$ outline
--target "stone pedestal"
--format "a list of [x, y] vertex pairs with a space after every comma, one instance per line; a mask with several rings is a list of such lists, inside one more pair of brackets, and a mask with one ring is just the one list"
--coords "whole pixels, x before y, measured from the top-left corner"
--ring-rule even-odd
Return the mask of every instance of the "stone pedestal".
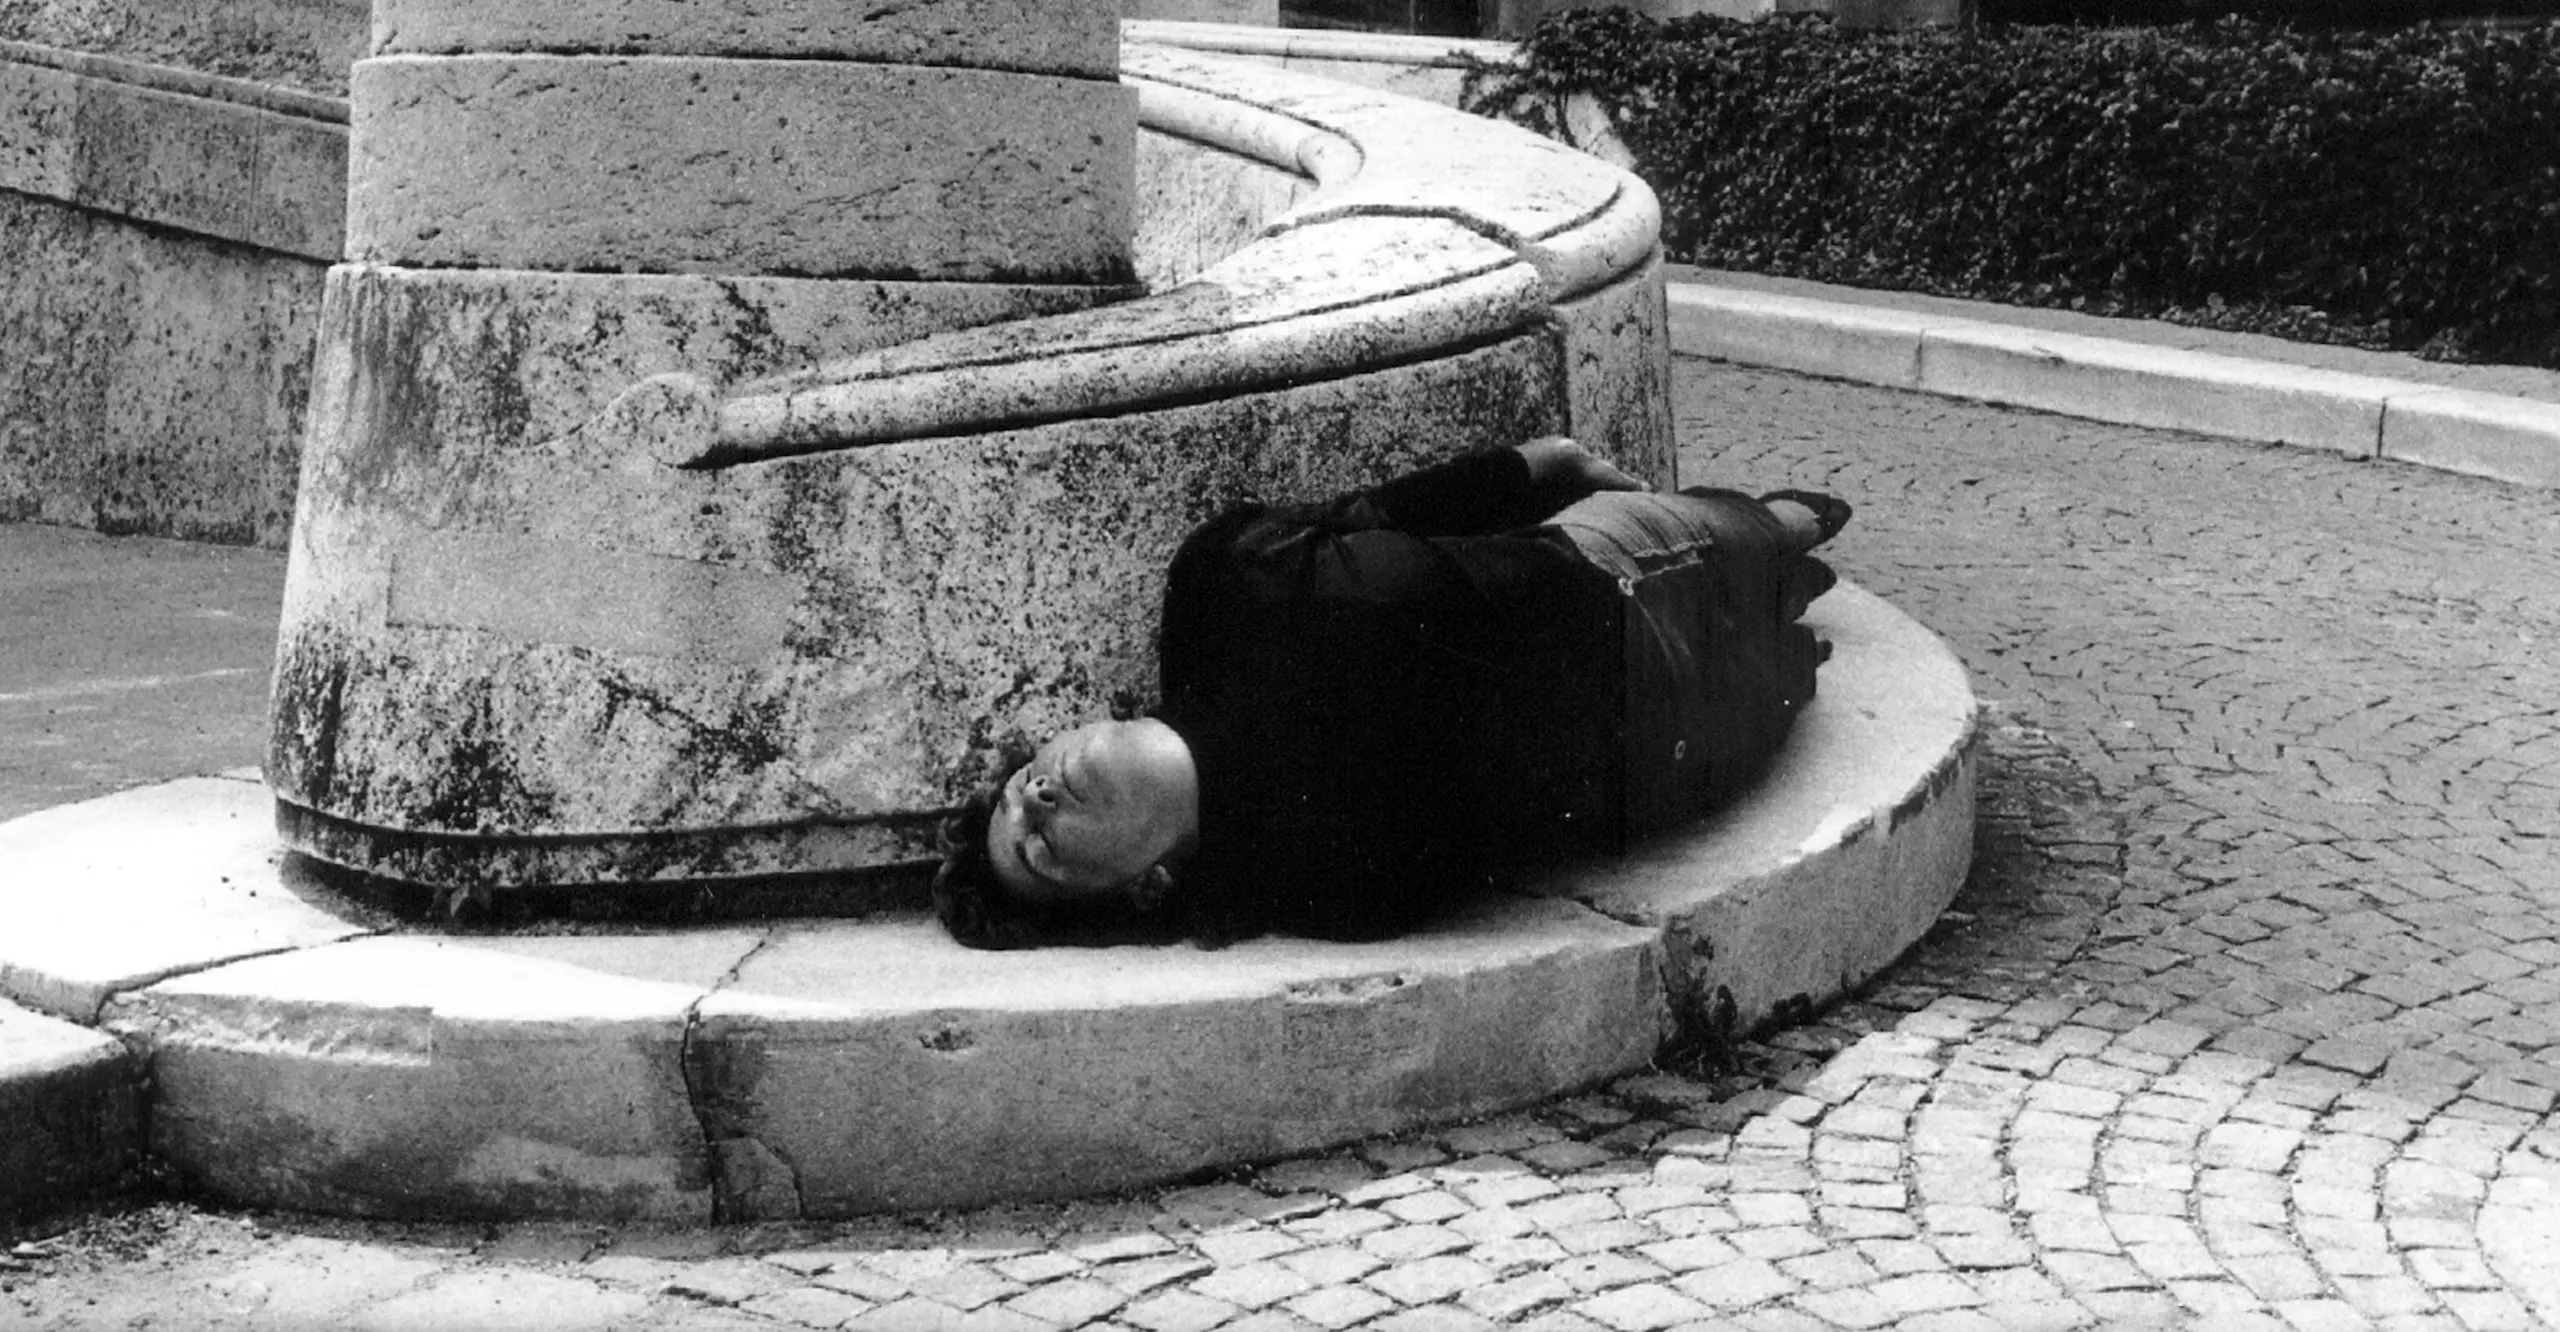
[[[343, 865], [450, 884], [671, 877], [874, 864], [920, 855], [946, 790], [911, 719], [932, 713], [931, 633], [908, 612], [932, 577], [882, 592], [879, 566], [812, 569], [835, 530], [793, 506], [880, 505], [852, 526], [889, 553], [920, 550], [892, 494], [855, 499], [827, 480], [689, 473], [649, 456], [599, 415], [651, 376], [680, 373], [714, 390], [943, 332], [1084, 308], [1133, 295], [1136, 95], [1118, 81], [1117, 6], [1098, 0], [957, 0], [855, 8], [823, 1], [379, 0], [369, 54], [352, 69], [347, 250], [327, 281], [281, 641], [269, 770], [287, 843]], [[741, 826], [784, 852], [735, 854]], [[1004, 514], [971, 519], [1000, 540]]]

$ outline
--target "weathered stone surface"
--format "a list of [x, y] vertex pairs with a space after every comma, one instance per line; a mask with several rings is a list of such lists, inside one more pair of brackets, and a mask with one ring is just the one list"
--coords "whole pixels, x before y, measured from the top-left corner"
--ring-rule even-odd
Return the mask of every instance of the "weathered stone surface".
[[668, 458], [683, 465], [973, 432], [1058, 418], [1107, 415], [1360, 373], [1370, 367], [1446, 354], [1536, 324], [1541, 313], [1539, 275], [1501, 246], [1437, 219], [1352, 217], [1267, 238], [1211, 266], [1186, 285], [1146, 300], [1045, 320], [984, 327], [889, 348], [790, 376], [743, 385], [719, 405], [717, 444]]
[[0, 864], [8, 867], [7, 891], [0, 895], [0, 992], [32, 1007], [90, 1022], [110, 995], [176, 973], [283, 948], [310, 946], [368, 932], [303, 900], [303, 870], [279, 859], [265, 791], [252, 782], [190, 778], [54, 809], [0, 824]]
[[2127, 423], [2327, 449], [2357, 457], [2371, 457], [2379, 446], [2386, 401], [2401, 384], [2318, 369], [2299, 369], [2213, 354], [1989, 324], [1951, 322], [1926, 334], [1921, 354], [1921, 388], [1953, 396], [1989, 398], [2042, 409], [2062, 409]]
[[404, 450], [447, 460], [563, 448], [636, 383], [679, 371], [720, 388], [958, 329], [1076, 311], [1127, 293], [1126, 289], [1034, 284], [876, 282], [689, 275], [621, 275], [422, 269], [346, 264], [331, 273], [311, 411], [323, 448], [323, 484], [358, 485], [327, 458]]
[[416, 265], [1114, 284], [1129, 279], [1136, 99], [1117, 83], [975, 70], [828, 61], [508, 56], [374, 57], [355, 66], [351, 97], [357, 133], [349, 172], [348, 258]]
[[[1646, 261], [1658, 240], [1659, 210], [1649, 189], [1629, 173], [1513, 126], [1494, 124], [1452, 109], [1288, 71], [1249, 66], [1160, 47], [1133, 47], [1123, 53], [1124, 72], [1139, 80], [1239, 101], [1267, 116], [1284, 117], [1356, 146], [1355, 152], [1318, 157], [1308, 164], [1323, 186], [1279, 225], [1303, 225], [1351, 215], [1425, 213], [1457, 219], [1513, 245], [1548, 278], [1550, 298], [1564, 299], [1607, 284]], [[1180, 134], [1186, 127], [1151, 114], [1148, 123]], [[1168, 109], [1201, 105], [1186, 99], [1167, 99]]]
[[297, 449], [308, 391], [321, 265], [137, 225], [86, 209], [0, 191], [0, 270], [14, 275], [0, 289], [0, 467], [0, 518], [230, 542], [281, 545], [290, 521]]
[[1675, 343], [1683, 353], [1900, 388], [1919, 387], [1922, 341], [1930, 330], [1946, 322], [1925, 315], [1889, 309], [1865, 309], [1773, 293], [1683, 283], [1670, 291], [1668, 300]]
[[1606, 287], [1577, 299], [1557, 302], [1553, 312], [1562, 329], [1572, 432], [1577, 439], [1617, 461], [1623, 469], [1660, 485], [1672, 484], [1677, 440], [1670, 407], [1671, 357], [1663, 270], [1658, 256]]
[[[324, 260], [336, 258], [344, 230], [345, 126], [231, 100], [146, 87], [111, 75], [119, 72], [111, 62], [87, 62], [98, 74], [0, 59], [0, 187], [283, 253]], [[248, 93], [218, 80], [202, 80], [202, 91]]]
[[[1553, 337], [1535, 332], [1442, 361], [1137, 415], [699, 470], [663, 469], [624, 442], [576, 436], [530, 451], [369, 427], [345, 431], [311, 457], [282, 638], [271, 778], [279, 797], [319, 814], [392, 833], [459, 833], [499, 839], [567, 833], [634, 837], [613, 880], [831, 867], [926, 856], [931, 815], [988, 772], [1004, 748], [1144, 700], [1153, 692], [1152, 639], [1163, 564], [1183, 533], [1233, 496], [1318, 496], [1383, 478], [1433, 458], [1563, 428]], [[793, 591], [787, 629], [755, 649], [673, 633], [649, 653], [594, 637], [527, 646], [521, 618], [469, 627], [395, 622], [390, 602], [400, 563], [428, 531], [511, 533], [503, 547], [451, 541], [440, 573], [535, 597], [564, 570], [596, 570], [623, 556], [683, 560]], [[470, 882], [471, 844], [440, 840], [373, 863], [405, 877]]]
[[140, 1065], [115, 1038], [0, 1001], [0, 1123], [8, 1127], [0, 1136], [0, 1218], [66, 1201], [113, 1181], [136, 1160], [140, 1145]]
[[1138, 197], [1146, 202], [1138, 214], [1132, 253], [1138, 278], [1149, 290], [1163, 291], [1179, 285], [1252, 242], [1270, 222], [1306, 196], [1315, 183], [1305, 175], [1247, 156], [1150, 129], [1142, 129], [1135, 144]]
[[1116, 72], [1119, 36], [1112, 0], [924, 0], [920, 3], [855, 7], [824, 0], [759, 0], [706, 6], [678, 0], [547, 0], [543, 3], [511, 3], [506, 0], [382, 0], [373, 7], [372, 50], [376, 55], [518, 52], [791, 57], [978, 68], [1110, 79]]
[[1210, 1163], [1256, 1158], [1502, 1107], [1644, 1064], [1666, 1031], [1652, 935], [1563, 904], [1504, 898], [1410, 940], [1354, 947], [1263, 938], [1212, 955], [1177, 947], [992, 953], [958, 948], [929, 920], [794, 929], [748, 961], [735, 983], [705, 1002], [692, 1062], [716, 1134], [754, 1142], [796, 1169], [797, 1196], [810, 1216], [1086, 1192], [1172, 1177]]
[[2452, 390], [2398, 392], [2389, 399], [2382, 421], [2380, 456], [2543, 488], [2560, 488], [2560, 406], [2497, 394]]
[[369, 0], [16, 0], [0, 8], [0, 38], [231, 77], [327, 95], [344, 96], [347, 65], [362, 54], [369, 20]]
[[1691, 1031], [1748, 1030], [1787, 1008], [1826, 1001], [1892, 960], [1926, 931], [1961, 884], [1971, 853], [1973, 697], [1962, 666], [1925, 630], [1861, 589], [1843, 584], [1817, 602], [1805, 621], [1835, 646], [1816, 693], [1768, 773], [1742, 799], [1688, 831], [1655, 837], [1615, 859], [1568, 868], [1535, 889], [1580, 901], [1615, 918], [1660, 925], [1666, 930], [1676, 1011]]
[[680, 1069], [689, 1008], [756, 943], [754, 931], [707, 931], [656, 940], [580, 937], [473, 940], [372, 939], [255, 959], [162, 982], [113, 1001], [106, 1022], [147, 1051], [157, 1092], [150, 1129], [154, 1151], [225, 1196], [263, 1204], [367, 1215], [473, 1215], [710, 1218], [710, 1193], [701, 1137]]
[[[2544, 1324], [2560, 1324], [2560, 1271], [2555, 1271], [2552, 1259], [2560, 1250], [2560, 1163], [2519, 1153], [2510, 1158], [2516, 1171], [2492, 1183], [2478, 1217], [2478, 1233], [2488, 1268], [2526, 1301]], [[2449, 1280], [2448, 1285], [2474, 1283]]]

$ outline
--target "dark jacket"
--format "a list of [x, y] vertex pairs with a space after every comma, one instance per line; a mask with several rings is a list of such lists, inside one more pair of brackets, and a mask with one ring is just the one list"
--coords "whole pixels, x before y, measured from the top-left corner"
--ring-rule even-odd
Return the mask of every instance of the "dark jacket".
[[[1396, 934], [1498, 870], [1556, 849], [1611, 849], [1624, 838], [1630, 716], [1642, 720], [1650, 705], [1626, 698], [1629, 682], [1662, 676], [1628, 669], [1628, 648], [1663, 634], [1630, 631], [1644, 616], [1629, 591], [1541, 523], [1587, 491], [1535, 485], [1521, 456], [1509, 450], [1466, 456], [1324, 504], [1233, 507], [1191, 534], [1170, 566], [1160, 645], [1162, 717], [1190, 743], [1202, 781], [1201, 851], [1180, 877], [1212, 932], [1238, 937], [1270, 929], [1339, 940]], [[1749, 751], [1717, 757], [1693, 782], [1712, 803], [1765, 762], [1811, 689], [1810, 634], [1758, 611], [1720, 617], [1714, 653], [1754, 659], [1737, 673], [1720, 665], [1681, 688], [1733, 694], [1718, 705], [1778, 713], [1773, 724], [1709, 719], [1708, 730]]]

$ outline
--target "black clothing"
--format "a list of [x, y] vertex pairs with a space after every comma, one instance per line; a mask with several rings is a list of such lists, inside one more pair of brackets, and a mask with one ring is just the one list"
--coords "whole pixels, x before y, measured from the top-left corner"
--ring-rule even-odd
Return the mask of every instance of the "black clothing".
[[[1159, 647], [1164, 719], [1191, 745], [1201, 784], [1200, 852], [1179, 874], [1199, 927], [1231, 938], [1270, 929], [1333, 939], [1375, 938], [1407, 929], [1450, 896], [1484, 884], [1490, 871], [1555, 848], [1605, 849], [1735, 794], [1773, 754], [1812, 688], [1816, 646], [1783, 603], [1787, 566], [1814, 562], [1783, 551], [1774, 519], [1719, 519], [1713, 549], [1660, 576], [1623, 577], [1596, 566], [1549, 520], [1588, 491], [1538, 486], [1516, 451], [1470, 455], [1325, 504], [1232, 507], [1188, 537], [1170, 567]], [[1679, 760], [1647, 758], [1664, 726], [1678, 732]]]

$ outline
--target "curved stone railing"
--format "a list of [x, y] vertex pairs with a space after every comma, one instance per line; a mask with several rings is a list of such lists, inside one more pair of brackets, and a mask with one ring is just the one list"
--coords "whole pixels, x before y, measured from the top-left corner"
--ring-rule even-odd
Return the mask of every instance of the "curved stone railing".
[[[1601, 355], [1635, 320], [1659, 347], [1658, 206], [1642, 181], [1544, 140], [1404, 99], [1161, 49], [1133, 47], [1123, 52], [1123, 79], [1138, 86], [1144, 128], [1313, 178], [1315, 194], [1266, 227], [1262, 238], [1173, 289], [1133, 303], [940, 335], [738, 389], [718, 404], [712, 440], [660, 448], [662, 459], [691, 467], [1024, 425], [1327, 379], [1466, 347], [1549, 320], [1565, 334], [1572, 431], [1659, 475], [1667, 469], [1660, 355]], [[1613, 301], [1589, 299], [1620, 284], [1633, 284]]]

